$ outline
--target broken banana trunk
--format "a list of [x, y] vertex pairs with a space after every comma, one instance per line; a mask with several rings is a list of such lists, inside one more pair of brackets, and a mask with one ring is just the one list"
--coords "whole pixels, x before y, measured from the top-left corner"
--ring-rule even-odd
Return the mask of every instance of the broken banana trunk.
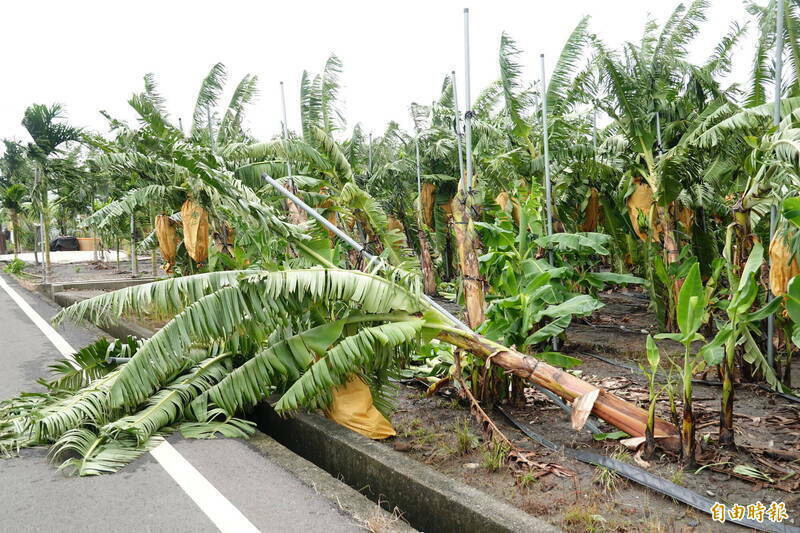
[[[644, 437], [647, 428], [648, 416], [647, 411], [613, 394], [601, 389], [571, 374], [530, 356], [505, 347], [478, 334], [453, 328], [443, 328], [438, 335], [438, 339], [468, 351], [483, 358], [515, 375], [545, 388], [570, 402], [592, 391], [599, 390], [599, 394], [592, 407], [592, 413], [610, 424], [634, 437]], [[677, 450], [679, 445], [678, 431], [675, 426], [656, 417], [653, 429], [654, 437], [661, 447], [671, 450]]]

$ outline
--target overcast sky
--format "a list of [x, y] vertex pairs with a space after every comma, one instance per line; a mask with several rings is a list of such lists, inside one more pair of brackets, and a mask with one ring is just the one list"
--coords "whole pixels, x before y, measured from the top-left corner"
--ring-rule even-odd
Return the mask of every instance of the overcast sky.
[[[648, 12], [662, 22], [678, 2], [670, 0], [621, 0], [493, 1], [406, 0], [402, 2], [297, 0], [286, 2], [140, 0], [136, 2], [12, 0], [3, 2], [3, 27], [0, 33], [4, 77], [0, 110], [0, 137], [29, 140], [20, 122], [25, 107], [32, 103], [63, 103], [72, 124], [103, 132], [108, 129], [99, 109], [126, 120], [134, 118], [126, 103], [131, 93], [141, 90], [144, 73], [155, 72], [172, 117], [181, 117], [187, 128], [200, 82], [214, 62], [224, 62], [230, 73], [229, 91], [246, 72], [259, 75], [260, 96], [249, 111], [247, 125], [256, 137], [269, 138], [280, 129], [279, 81], [286, 81], [289, 128], [299, 129], [298, 93], [302, 70], [320, 71], [329, 53], [336, 53], [344, 63], [342, 94], [349, 126], [360, 121], [366, 130], [379, 134], [390, 119], [407, 126], [409, 102], [429, 103], [438, 95], [444, 74], [456, 69], [463, 108], [463, 7], [471, 8], [472, 95], [498, 76], [497, 55], [501, 31], [507, 31], [525, 52], [526, 77], [539, 78], [538, 54], [544, 53], [550, 66], [581, 16], [591, 15], [591, 29], [612, 46], [640, 37]], [[700, 60], [711, 50], [733, 19], [745, 21], [745, 13], [740, 0], [713, 0], [708, 19], [692, 53]], [[751, 40], [745, 40], [739, 51], [737, 72], [745, 77], [752, 54]]]

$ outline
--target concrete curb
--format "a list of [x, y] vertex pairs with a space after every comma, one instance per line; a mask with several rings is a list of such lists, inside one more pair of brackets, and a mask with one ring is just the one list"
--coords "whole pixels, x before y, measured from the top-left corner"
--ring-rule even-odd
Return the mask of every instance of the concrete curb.
[[[414, 531], [396, 515], [421, 531], [479, 531], [483, 533], [505, 532], [552, 533], [562, 530], [472, 487], [448, 477], [413, 459], [315, 414], [300, 414], [290, 419], [281, 418], [268, 404], [260, 404], [252, 413], [261, 430], [281, 444], [276, 444], [268, 437], [254, 437], [256, 446], [272, 457], [283, 460], [282, 466], [319, 491], [371, 530], [388, 531]], [[149, 338], [155, 332], [127, 320], [119, 320], [116, 324], [102, 327], [104, 331], [117, 338], [133, 335], [142, 338]], [[55, 302], [62, 306], [68, 306], [82, 298], [63, 292], [52, 295]], [[363, 496], [395, 512], [377, 511], [378, 507]]]
[[268, 433], [283, 445], [365, 493], [372, 499], [401, 510], [403, 516], [412, 526], [425, 531], [535, 532], [557, 532], [559, 529], [481, 491], [446, 476], [400, 453], [317, 415], [302, 414], [290, 419], [281, 418], [267, 405], [263, 404], [256, 409], [255, 418], [262, 430]]

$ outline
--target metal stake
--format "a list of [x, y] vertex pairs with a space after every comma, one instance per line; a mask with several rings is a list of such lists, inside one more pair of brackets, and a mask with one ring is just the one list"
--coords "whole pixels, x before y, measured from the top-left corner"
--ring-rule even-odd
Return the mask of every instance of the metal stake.
[[472, 192], [473, 169], [472, 152], [472, 145], [471, 122], [472, 117], [471, 102], [470, 58], [469, 41], [469, 8], [464, 8], [464, 28], [465, 50], [465, 134], [466, 164], [466, 188], [468, 193]]
[[[288, 141], [288, 133], [287, 118], [284, 87], [284, 82], [281, 80], [280, 85], [281, 99], [283, 120], [282, 123], [282, 132], [284, 141]], [[288, 181], [290, 188], [294, 189], [293, 179], [291, 178], [292, 174], [291, 164], [287, 156], [287, 163], [286, 161]]]
[[370, 132], [368, 136], [368, 176], [371, 177], [372, 175], [372, 133]]
[[[780, 124], [781, 116], [782, 77], [783, 55], [784, 0], [777, 0], [776, 31], [775, 70], [774, 86], [775, 86], [773, 117], [773, 123], [776, 127]], [[775, 329], [775, 321], [774, 314], [770, 314], [767, 320], [767, 360], [769, 365], [774, 368], [774, 349], [773, 340]], [[773, 201], [770, 210], [770, 244], [774, 237], [778, 219], [777, 207]], [[771, 301], [774, 297], [768, 287], [767, 289], [768, 301]]]
[[[547, 233], [550, 237], [553, 233], [552, 207], [551, 188], [551, 181], [549, 161], [549, 140], [547, 118], [547, 109], [545, 66], [544, 53], [540, 55], [541, 65], [542, 95], [542, 114], [543, 136], [544, 158], [547, 220]], [[551, 264], [553, 259], [551, 250], [550, 255]]]
[[[547, 86], [545, 72], [545, 63], [544, 54], [540, 54], [542, 90], [542, 109], [543, 141], [545, 176], [546, 209], [547, 217], [547, 232], [548, 236], [552, 236], [553, 232], [552, 197], [552, 191], [549, 160], [549, 144], [547, 102]], [[554, 335], [551, 340], [554, 351], [558, 349], [558, 338]], [[554, 255], [551, 248], [548, 254], [550, 264], [554, 266]]]
[[422, 209], [421, 186], [421, 172], [420, 163], [419, 144], [418, 139], [419, 133], [417, 130], [415, 138], [416, 167], [417, 181], [418, 196], [418, 200], [420, 203], [419, 208]]
[[138, 260], [136, 251], [135, 228], [135, 219], [134, 214], [135, 213], [131, 212], [130, 217], [130, 253], [131, 273], [132, 277], [138, 277]]
[[451, 71], [451, 76], [454, 107], [455, 121], [456, 137], [458, 154], [459, 180], [464, 178], [464, 173], [462, 147], [462, 138], [463, 136], [461, 126], [460, 113], [458, 101], [458, 97], [456, 83], [456, 76], [455, 71]]
[[661, 126], [660, 128], [660, 116], [659, 112], [656, 112], [656, 133], [657, 137], [658, 149], [659, 153], [661, 153], [662, 149]]
[[[378, 261], [383, 263], [388, 266], [391, 266], [382, 259], [367, 252], [364, 247], [326, 219], [315, 210], [309, 206], [290, 191], [277, 182], [266, 173], [262, 173], [261, 177], [285, 197], [293, 202], [310, 216], [336, 235], [351, 247], [360, 253], [369, 261]], [[454, 326], [466, 331], [474, 333], [474, 331], [432, 299], [423, 293], [421, 297], [424, 302], [443, 316]]]

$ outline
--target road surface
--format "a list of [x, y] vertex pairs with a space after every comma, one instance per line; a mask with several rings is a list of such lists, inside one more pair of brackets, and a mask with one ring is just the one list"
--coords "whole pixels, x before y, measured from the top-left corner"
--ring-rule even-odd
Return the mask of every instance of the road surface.
[[[0, 461], [0, 532], [148, 532], [152, 531], [187, 532], [225, 531], [302, 532], [324, 531], [333, 533], [363, 531], [353, 519], [343, 514], [328, 501], [245, 441], [223, 439], [209, 440], [186, 440], [174, 435], [164, 444], [115, 474], [88, 478], [66, 477], [48, 462], [46, 449], [22, 450], [20, 457]], [[99, 330], [80, 327], [66, 326], [48, 334], [46, 324], [58, 310], [56, 306], [22, 288], [6, 275], [0, 274], [0, 398], [5, 399], [22, 391], [36, 389], [36, 380], [47, 375], [47, 365], [61, 356], [57, 345], [80, 347], [103, 335]]]

